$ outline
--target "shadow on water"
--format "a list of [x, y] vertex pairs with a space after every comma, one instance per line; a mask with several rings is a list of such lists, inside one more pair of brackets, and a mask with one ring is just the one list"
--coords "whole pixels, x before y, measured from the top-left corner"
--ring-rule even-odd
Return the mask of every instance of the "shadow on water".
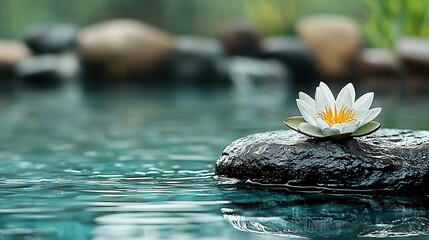
[[234, 185], [228, 184], [219, 186], [227, 201], [231, 201], [229, 205], [221, 209], [224, 219], [236, 229], [241, 231], [285, 237], [289, 239], [333, 239], [388, 238], [426, 239], [429, 234], [429, 200], [425, 198], [404, 198], [389, 196], [382, 197], [365, 195], [338, 195], [314, 193], [295, 193], [247, 188], [241, 185]]

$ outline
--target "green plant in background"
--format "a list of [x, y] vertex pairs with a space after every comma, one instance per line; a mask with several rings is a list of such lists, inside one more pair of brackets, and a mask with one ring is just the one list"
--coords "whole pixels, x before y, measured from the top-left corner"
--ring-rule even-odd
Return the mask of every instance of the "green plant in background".
[[427, 17], [429, 2], [428, 0], [365, 0], [366, 5], [369, 7], [370, 11], [369, 19], [363, 24], [364, 31], [370, 44], [376, 47], [389, 48], [393, 48], [397, 39], [402, 36], [421, 36], [419, 37], [429, 36], [429, 30], [426, 17]]
[[244, 3], [247, 16], [262, 30], [265, 34], [270, 35], [289, 34], [293, 28], [292, 28], [294, 23], [296, 19], [296, 0], [273, 1], [259, 0], [257, 1], [248, 1]]

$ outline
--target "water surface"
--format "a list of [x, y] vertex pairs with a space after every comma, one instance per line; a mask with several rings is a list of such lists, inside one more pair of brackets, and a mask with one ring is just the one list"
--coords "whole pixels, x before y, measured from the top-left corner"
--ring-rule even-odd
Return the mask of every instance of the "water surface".
[[[250, 187], [230, 182], [218, 183], [214, 178], [215, 162], [225, 146], [235, 139], [256, 132], [283, 129], [282, 120], [286, 117], [297, 113], [293, 100], [284, 98], [282, 94], [267, 96], [254, 95], [251, 99], [246, 99], [233, 92], [210, 92], [170, 91], [166, 93], [143, 93], [126, 97], [113, 94], [70, 99], [58, 94], [45, 93], [14, 98], [4, 98], [0, 103], [0, 239], [247, 239], [369, 239], [377, 237], [408, 237], [405, 239], [426, 239], [429, 232], [429, 218], [428, 199], [340, 195], [324, 195], [312, 193], [289, 193]], [[380, 120], [385, 127], [428, 129], [429, 119], [425, 102], [420, 100], [403, 103], [396, 99], [384, 98], [374, 104], [385, 107]]]

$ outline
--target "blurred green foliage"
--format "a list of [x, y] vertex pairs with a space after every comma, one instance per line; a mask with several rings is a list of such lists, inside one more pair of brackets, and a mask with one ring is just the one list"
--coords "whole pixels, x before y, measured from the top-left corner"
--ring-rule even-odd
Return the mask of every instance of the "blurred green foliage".
[[[132, 18], [141, 20], [176, 34], [191, 34], [209, 36], [215, 36], [222, 24], [237, 20], [250, 20], [262, 27], [264, 32], [268, 35], [290, 33], [293, 28], [293, 23], [299, 16], [315, 13], [339, 13], [359, 18], [364, 5], [361, 0], [356, 1], [330, 0], [319, 1], [311, 0], [189, 0], [76, 0], [69, 1], [49, 0], [0, 0], [0, 38], [17, 38], [21, 37], [26, 28], [34, 24], [60, 22], [72, 23], [83, 26], [96, 22], [114, 18]], [[265, 11], [264, 16], [260, 17], [258, 9], [261, 5]], [[300, 11], [295, 12], [295, 8]]]
[[257, 24], [266, 35], [293, 34], [296, 21], [303, 16], [314, 14], [340, 14], [348, 16], [360, 23], [364, 34], [371, 46], [378, 47], [392, 48], [397, 38], [404, 35], [419, 36], [429, 36], [429, 30], [426, 18], [429, 0], [355, 0], [351, 1], [339, 0], [214, 0], [79, 0], [68, 1], [47, 0], [0, 0], [0, 38], [20, 38], [27, 28], [33, 24], [63, 22], [73, 23], [79, 26], [84, 26], [92, 23], [115, 18], [132, 18], [144, 21], [174, 34], [188, 34], [208, 36], [215, 36], [223, 24], [237, 20], [247, 20]]
[[0, 0], [0, 38], [19, 38], [28, 27], [35, 24], [41, 24], [59, 22], [73, 23], [79, 26], [84, 26], [96, 22], [118, 18], [131, 18], [144, 21], [173, 33], [183, 34], [216, 35], [220, 23], [238, 16], [244, 16], [241, 12], [242, 7], [242, 0], [233, 1], [225, 0], [179, 0], [175, 1], [165, 0], [77, 0], [68, 1], [48, 0]]
[[429, 30], [427, 20], [428, 5], [429, 1], [425, 0], [364, 0], [370, 10], [369, 13], [368, 20], [364, 23], [363, 28], [366, 36], [371, 45], [379, 47], [389, 48], [393, 48], [397, 39], [402, 36], [429, 36]]
[[257, 1], [251, 1], [245, 2], [245, 8], [247, 14], [251, 19], [265, 34], [270, 35], [290, 34], [293, 33], [293, 28], [294, 24], [297, 19], [296, 5], [297, 5], [295, 0], [288, 0], [278, 1], [274, 3], [263, 0], [259, 0]]

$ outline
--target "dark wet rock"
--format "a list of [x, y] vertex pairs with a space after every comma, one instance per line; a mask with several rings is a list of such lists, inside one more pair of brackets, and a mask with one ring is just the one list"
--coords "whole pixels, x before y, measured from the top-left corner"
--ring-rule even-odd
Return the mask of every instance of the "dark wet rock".
[[75, 48], [76, 46], [77, 29], [74, 25], [66, 24], [57, 24], [53, 25], [45, 25], [35, 26], [27, 30], [24, 36], [24, 41], [34, 54], [52, 54], [59, 53]]
[[219, 36], [220, 41], [223, 47], [226, 54], [233, 56], [258, 57], [263, 53], [262, 47], [262, 35], [258, 28], [250, 23], [244, 22], [236, 22], [224, 26], [221, 30]]
[[418, 131], [383, 129], [370, 136], [354, 139], [342, 142], [327, 141], [308, 138], [292, 131], [279, 131], [263, 133], [248, 136], [235, 141], [224, 150], [216, 165], [216, 175], [220, 177], [235, 178], [241, 181], [253, 183], [257, 185], [266, 184], [291, 190], [308, 191], [348, 192], [390, 194], [391, 193], [410, 195], [429, 195], [429, 131]]
[[339, 15], [316, 15], [306, 17], [300, 20], [297, 26], [297, 31], [299, 35], [307, 44], [313, 52], [319, 71], [325, 75], [337, 77], [348, 73], [356, 58], [361, 46], [361, 36], [358, 25], [351, 19], [347, 17]]
[[297, 38], [285, 37], [270, 37], [263, 40], [264, 48], [264, 59], [274, 59], [280, 62], [288, 68], [293, 88], [302, 91], [314, 90], [313, 85], [316, 86], [318, 82], [318, 76], [313, 57], [311, 52], [307, 45], [301, 40]]

